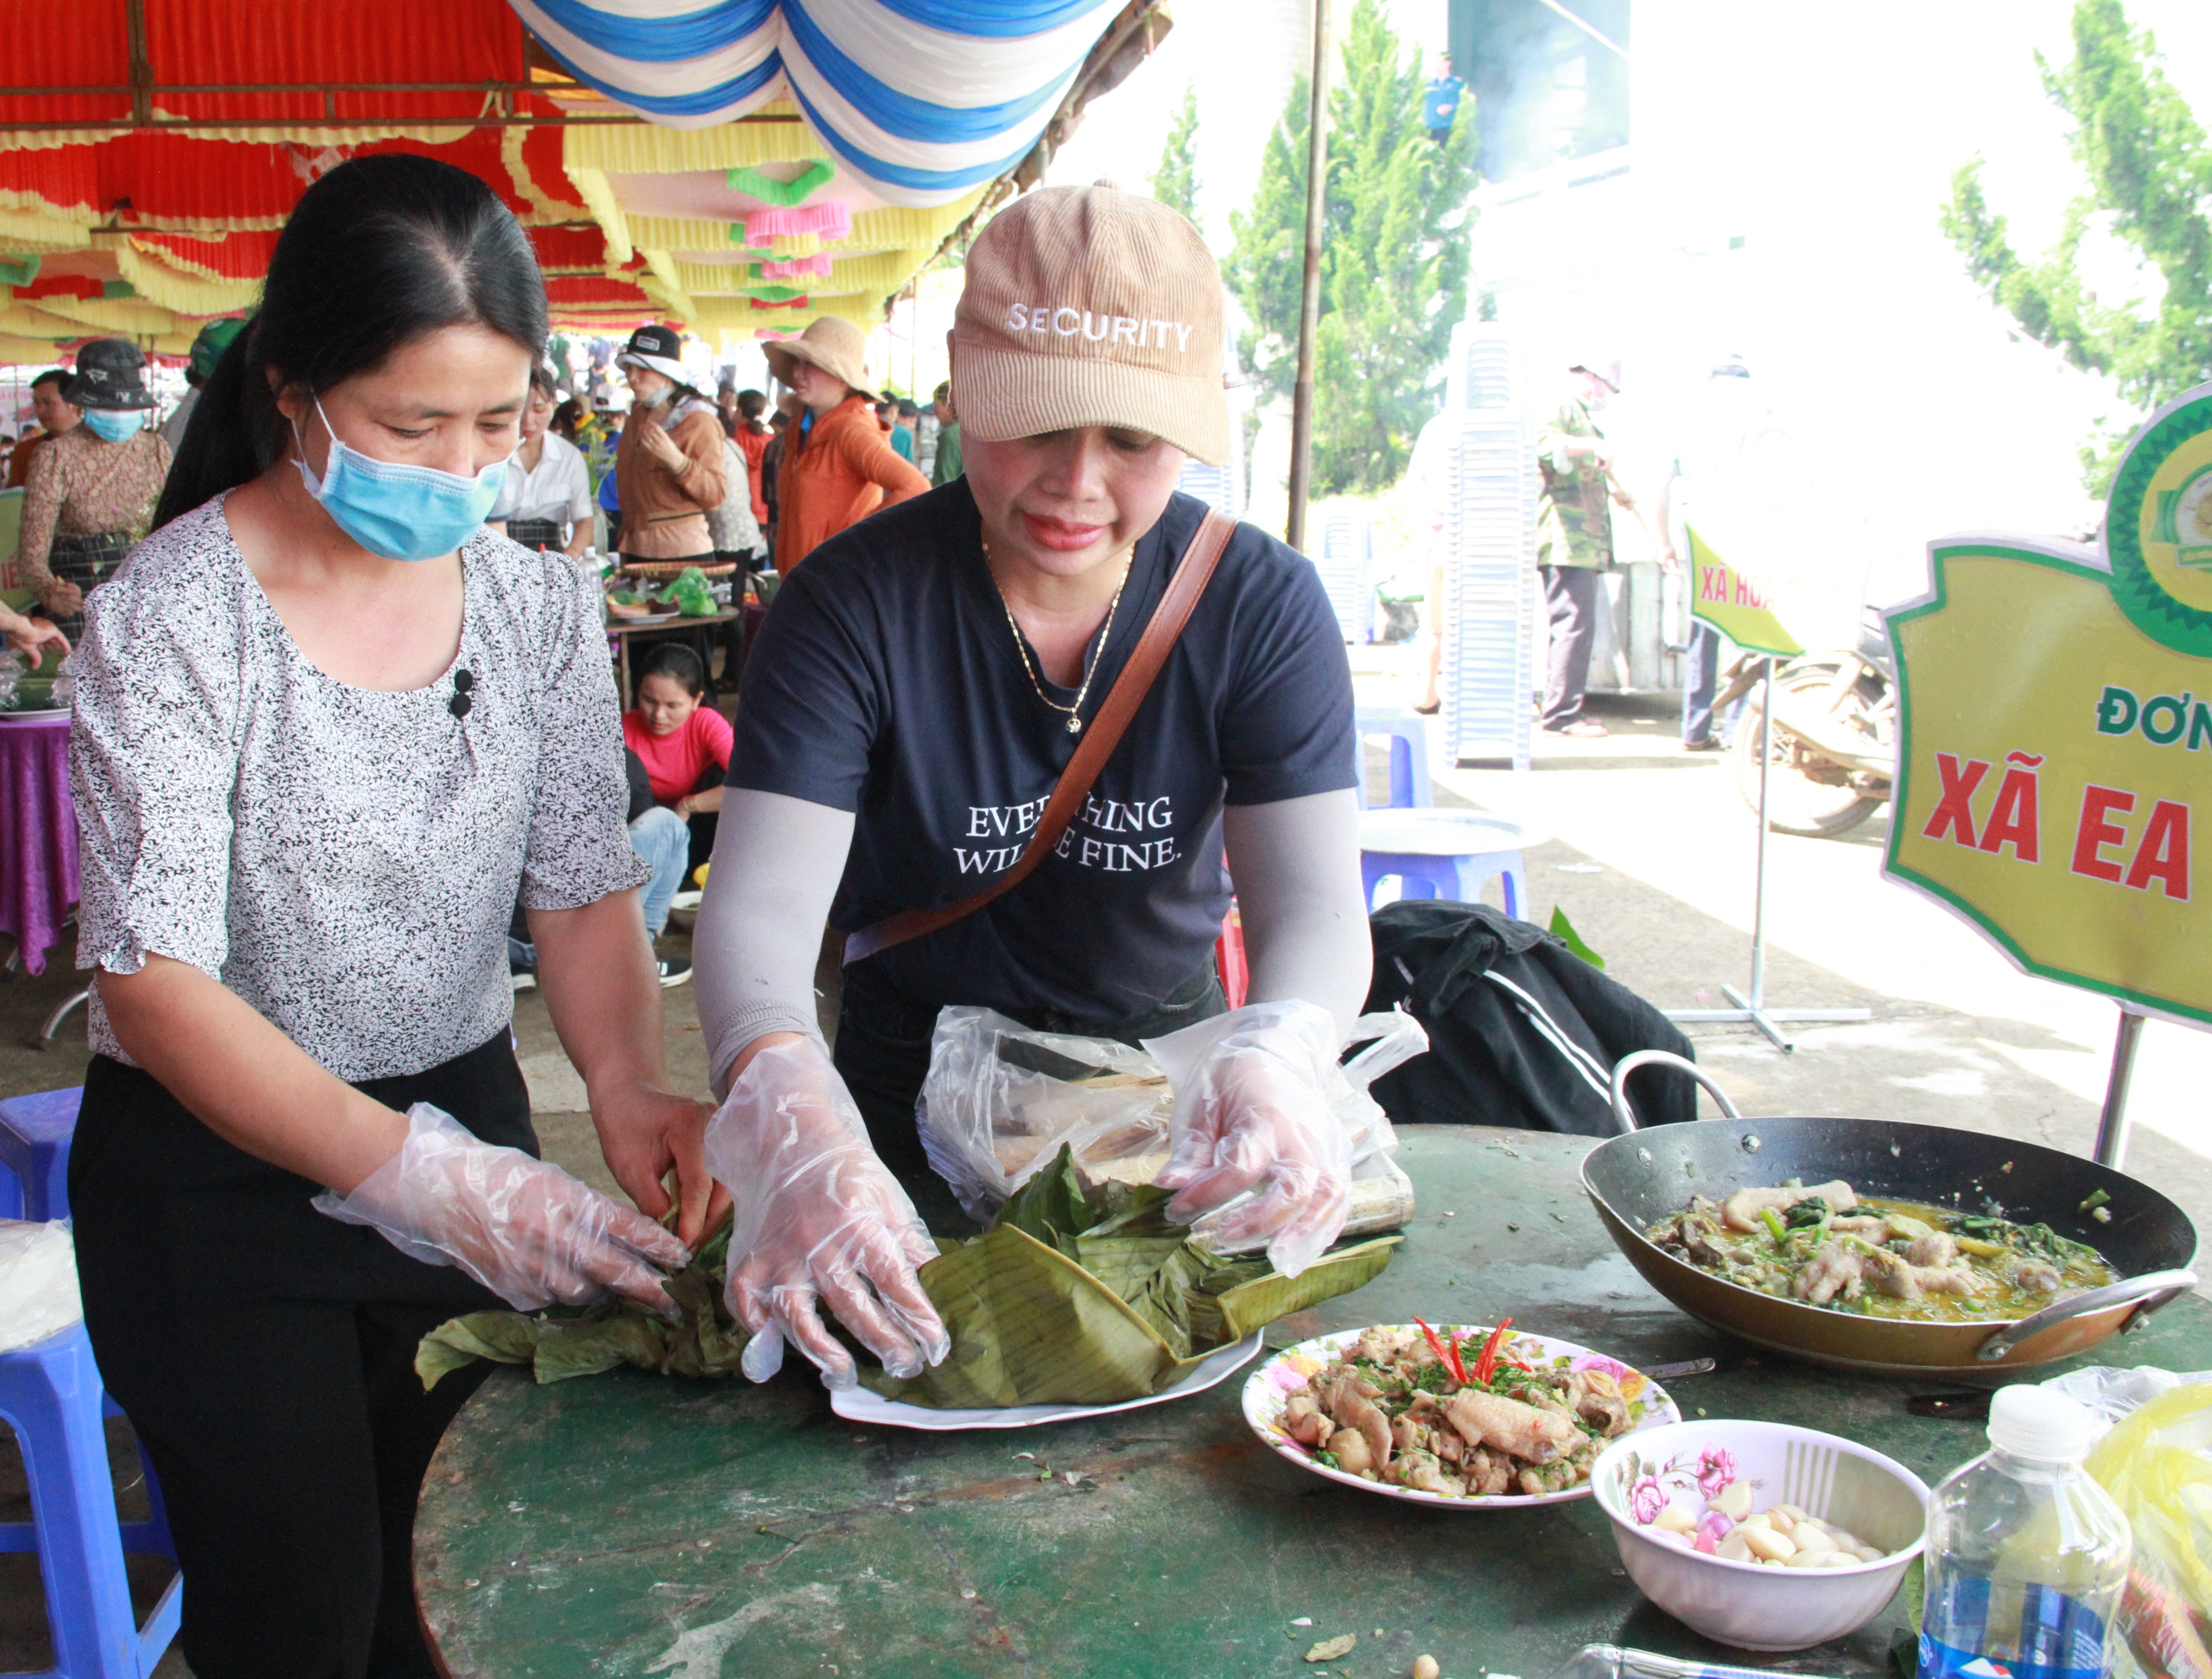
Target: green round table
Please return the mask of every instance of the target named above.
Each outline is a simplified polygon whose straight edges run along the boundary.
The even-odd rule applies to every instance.
[[[1323,1673],[1381,1679],[1433,1652],[1447,1676],[1545,1675],[1587,1643],[1607,1642],[1705,1660],[1839,1676],[1883,1674],[1900,1605],[1847,1640],[1779,1658],[1712,1646],[1644,1602],[1622,1572],[1607,1522],[1591,1500],[1513,1512],[1412,1507],[1307,1475],[1259,1444],[1240,1415],[1241,1378],[1170,1404],[1021,1432],[933,1433],[849,1424],[836,1417],[811,1370],[795,1361],[771,1384],[706,1384],[623,1372],[541,1389],[520,1370],[498,1371],[460,1414],[431,1465],[416,1526],[416,1579],[426,1627],[452,1679],[639,1676],[641,1679],[967,1679],[970,1676],[1141,1679]],[[1759,1354],[1686,1317],[1652,1291],[1606,1238],[1580,1190],[1577,1165],[1593,1140],[1478,1128],[1405,1127],[1400,1153],[1421,1208],[1395,1263],[1369,1287],[1273,1327],[1271,1344],[1378,1321],[1492,1322],[1498,1317],[1644,1365],[1714,1356],[1717,1372],[1668,1384],[1685,1414],[1780,1419],[1850,1436],[1895,1457],[1931,1483],[1984,1448],[1979,1426],[1908,1415],[1905,1397],[1955,1384],[1850,1377]],[[2113,1362],[2212,1369],[2212,1309],[2191,1295],[2100,1354]],[[1302,1659],[1315,1642],[1356,1633],[1351,1653],[1317,1668]]]

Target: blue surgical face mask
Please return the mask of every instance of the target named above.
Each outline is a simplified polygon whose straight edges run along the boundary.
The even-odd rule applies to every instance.
[[[378,460],[337,440],[317,399],[317,411],[331,441],[320,480],[306,463],[304,441],[296,464],[307,490],[345,533],[368,551],[389,559],[421,562],[453,552],[482,526],[496,501],[505,474],[506,460],[493,463],[471,478],[431,468]]]
[[[83,411],[83,422],[96,436],[107,442],[120,442],[137,434],[141,429],[146,417],[145,411],[137,410],[107,410],[88,409]]]

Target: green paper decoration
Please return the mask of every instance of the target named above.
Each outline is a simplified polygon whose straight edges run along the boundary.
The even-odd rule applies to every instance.
[[[729,189],[759,198],[765,204],[784,209],[800,205],[812,192],[832,179],[836,171],[829,161],[817,159],[800,175],[788,183],[774,180],[750,165],[727,168],[725,179]]]

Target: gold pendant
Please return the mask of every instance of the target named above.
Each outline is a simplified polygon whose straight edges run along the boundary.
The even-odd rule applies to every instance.
[[[1083,724],[1080,718],[1071,716],[1066,724],[1066,732],[1073,735],[1080,733]]]

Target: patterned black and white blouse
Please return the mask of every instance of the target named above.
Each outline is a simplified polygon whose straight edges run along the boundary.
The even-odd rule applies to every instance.
[[[620,715],[591,579],[560,553],[537,554],[484,532],[464,544],[465,619],[455,664],[427,687],[395,693],[360,689],[331,678],[304,656],[248,569],[216,500],[156,532],[88,602],[70,745],[82,873],[79,966],[131,974],[154,952],[216,975],[331,1073],[350,1081],[419,1072],[478,1047],[507,1025],[513,1009],[505,935],[515,903],[542,909],[580,907],[648,878],[629,842]],[[92,1049],[126,1062],[94,992],[88,1020]],[[465,715],[452,709],[459,672],[473,677]]]

